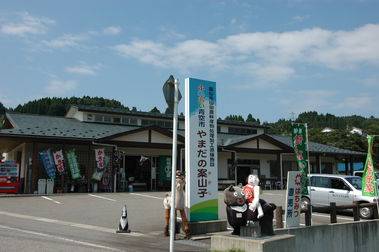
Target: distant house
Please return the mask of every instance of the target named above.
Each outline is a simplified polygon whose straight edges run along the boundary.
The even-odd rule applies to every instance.
[[[352,130],[351,128],[350,133],[355,134],[363,135],[363,129],[361,129],[356,127],[352,127]]]
[[[335,131],[334,129],[327,127],[325,127],[322,131],[321,129],[321,133],[327,133]]]

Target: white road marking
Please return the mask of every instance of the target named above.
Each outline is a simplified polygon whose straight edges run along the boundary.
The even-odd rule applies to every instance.
[[[119,249],[105,246],[92,243],[75,240],[49,234],[32,231],[21,229],[0,225],[0,228],[6,229],[19,232],[35,235],[41,236],[49,238],[73,243],[91,247],[108,250],[115,251],[125,251]]]
[[[162,200],[165,198],[162,197],[157,197],[149,195],[142,194],[136,193],[131,193],[129,194],[140,196],[151,198]],[[178,220],[182,220],[182,219],[181,217],[177,217]]]
[[[142,194],[136,193],[131,193],[129,194],[140,196],[151,198],[162,200],[165,198],[162,197],[157,197],[149,195]]]
[[[71,222],[52,219],[20,214],[1,211],[0,210],[0,215],[3,215],[13,217],[38,221],[49,223],[51,223],[68,226],[85,229],[90,230],[98,231],[108,233],[115,233],[117,229],[112,229],[104,227],[97,226],[78,223]],[[136,237],[145,236],[144,234],[136,232],[133,232],[129,233],[125,233],[125,235],[132,236]]]
[[[46,196],[40,196],[45,199],[53,202],[57,204],[63,204],[61,202],[54,200],[53,199]]]
[[[116,201],[116,200],[109,198],[96,195],[92,194],[87,194],[90,196],[98,198],[107,200],[112,201]]]

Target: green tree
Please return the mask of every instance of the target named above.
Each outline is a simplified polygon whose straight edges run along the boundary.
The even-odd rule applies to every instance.
[[[246,122],[258,123],[256,124],[260,125],[260,120],[259,119],[255,119],[252,115],[252,114],[249,113],[247,117]]]
[[[6,111],[6,109],[0,101],[0,115],[4,115]]]
[[[84,96],[81,98],[77,97],[63,98],[59,98],[55,97],[51,98],[43,98],[36,100],[31,101],[26,103],[22,105],[18,105],[13,111],[23,113],[39,114],[44,115],[64,116],[66,113],[69,106],[74,104],[81,105],[87,105],[105,107],[120,108],[124,109],[129,110],[129,108],[124,106],[118,101],[111,99],[107,99],[100,97],[94,97]],[[135,108],[136,112],[138,110]]]
[[[228,115],[230,116],[226,116],[224,120],[231,121],[238,121],[243,122],[245,121],[243,117],[240,115]]]
[[[161,113],[157,107],[154,107],[151,111],[150,109],[150,113],[159,113],[160,114]]]
[[[290,135],[291,133],[292,125],[292,121],[284,119],[280,119],[275,123],[265,123],[262,125],[268,127],[267,133],[271,134],[286,135]]]

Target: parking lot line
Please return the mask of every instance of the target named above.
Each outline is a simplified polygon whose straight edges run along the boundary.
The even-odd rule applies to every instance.
[[[129,194],[145,197],[152,198],[161,200],[165,199],[162,197],[157,197],[149,195],[142,194],[136,193],[131,193]]]
[[[98,198],[107,200],[112,201],[118,201],[110,198],[105,197],[92,194],[87,194],[90,196]]]
[[[85,246],[107,250],[116,251],[124,251],[119,249],[105,246],[97,244],[86,242],[70,239],[59,236],[52,235],[44,233],[38,232],[22,229],[15,228],[7,226],[1,225],[0,224],[0,228],[6,229],[8,230],[20,232],[34,235],[41,236],[53,239],[77,244]]]
[[[53,199],[46,196],[40,196],[45,199],[53,202],[57,204],[63,204],[61,202],[54,200]]]
[[[78,223],[58,220],[46,218],[27,215],[0,211],[0,215],[2,215],[19,218],[27,219],[31,220],[57,224],[74,227],[79,228],[96,231],[111,233],[115,234],[117,230],[104,227],[97,226]],[[133,232],[129,233],[125,233],[125,235],[129,236],[133,236],[137,237],[141,236],[145,236],[144,234],[136,232]]]

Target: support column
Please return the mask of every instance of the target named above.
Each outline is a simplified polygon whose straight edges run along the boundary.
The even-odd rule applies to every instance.
[[[30,188],[30,193],[34,194],[33,193],[34,188],[37,188],[37,183],[36,176],[38,165],[37,167],[38,159],[38,143],[33,143],[33,154],[31,170],[32,169],[31,175]]]
[[[315,173],[321,173],[321,168],[320,155],[316,155],[316,169]],[[312,172],[313,174],[313,171]]]
[[[279,178],[277,179],[280,179],[280,188],[281,186],[280,190],[281,189],[283,188],[282,184],[283,186],[282,168],[282,153],[278,153],[277,156],[277,162],[276,169],[278,169],[280,174]],[[278,188],[275,188],[276,185],[274,184],[274,188],[276,189]]]
[[[344,161],[345,159],[345,174],[348,175],[349,167],[348,169],[349,164],[349,160],[348,157],[345,157]]]
[[[351,155],[349,159],[350,161],[350,175],[353,175],[354,169],[354,157],[352,156]]]

